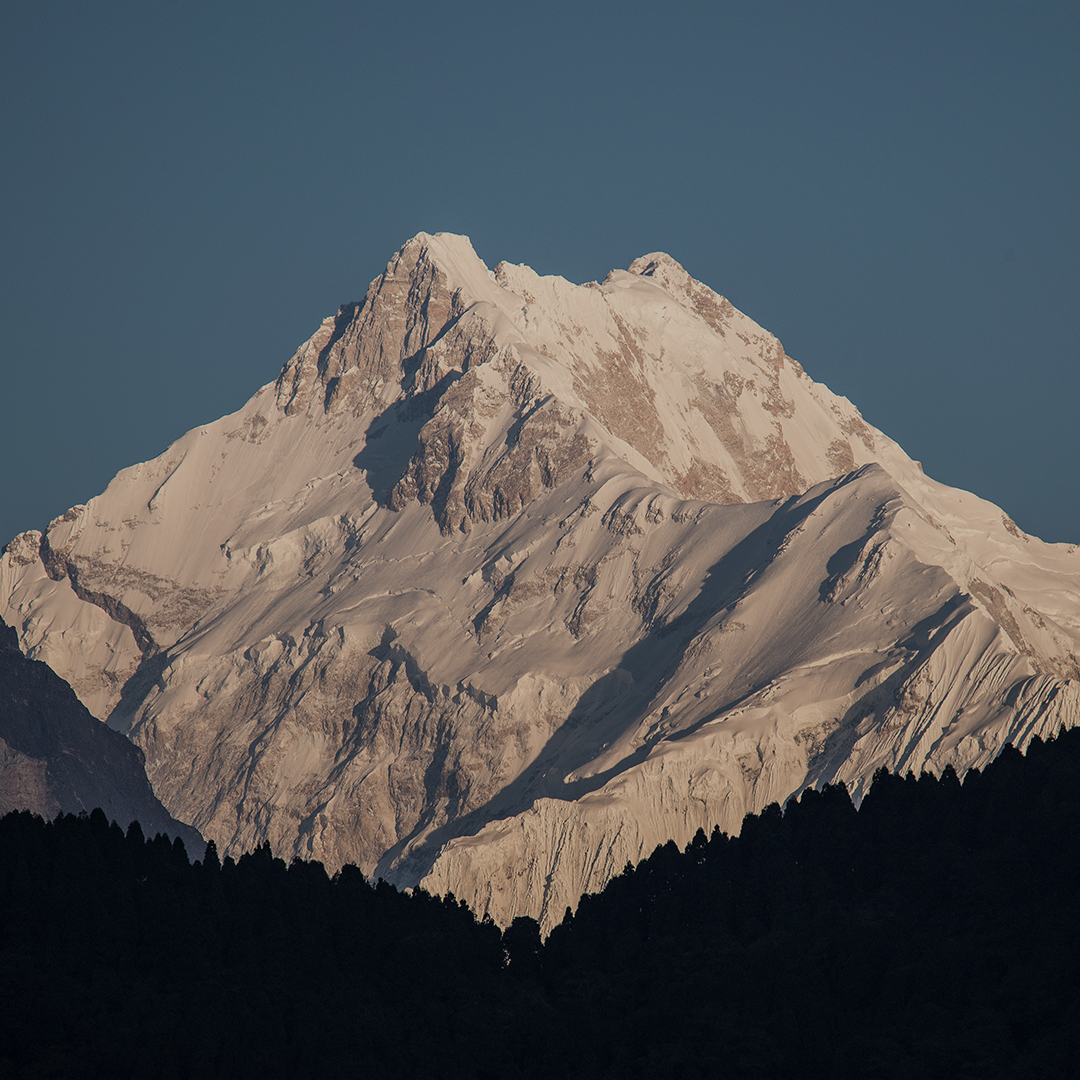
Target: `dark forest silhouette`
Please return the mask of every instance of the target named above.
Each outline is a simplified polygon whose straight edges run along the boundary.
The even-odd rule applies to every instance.
[[[1071,1074],[1080,1053],[1080,810],[1080,731],[1068,731],[1049,744],[1034,739],[1025,756],[1008,747],[983,772],[902,778],[880,771],[858,812],[840,784],[746,818],[739,838],[700,832],[682,852],[671,842],[588,898],[542,943],[536,921],[519,917],[504,933],[454,900],[370,883],[352,866],[329,878],[320,863],[274,859],[268,847],[221,863],[212,844],[201,862],[190,863],[181,842],[110,824],[101,811],[47,821],[23,811],[0,818],[0,1076],[27,1077],[618,1077],[1055,1077]]]

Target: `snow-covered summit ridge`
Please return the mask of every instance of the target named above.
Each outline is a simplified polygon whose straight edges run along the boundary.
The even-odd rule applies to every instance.
[[[743,815],[808,784],[843,778],[858,791],[878,766],[961,769],[984,762],[1003,744],[1079,720],[1080,552],[1025,536],[992,504],[935,482],[848,402],[812,380],[771,335],[661,252],[583,286],[504,262],[488,270],[465,237],[419,234],[392,258],[359,302],[339,309],[240,411],[187,433],[157,459],[121,471],[102,495],[10,543],[0,561],[0,615],[19,630],[21,648],[66,677],[93,713],[131,736],[144,751],[155,791],[172,813],[234,853],[268,839],[276,849],[451,890],[503,920],[521,912],[551,918],[661,840],[687,840],[698,826],[737,829]]]
[[[492,274],[464,238],[421,234],[405,246],[371,286],[362,304],[343,309],[293,358],[278,381],[279,401],[289,414],[314,405],[326,412],[423,394],[465,378],[466,386],[455,389],[454,402],[490,378],[467,369],[495,358],[513,366],[519,381],[532,379],[534,400],[546,390],[565,407],[590,414],[641,470],[685,495],[727,503],[794,494],[814,480],[874,460],[875,434],[848,403],[810,382],[773,337],[694,279],[670,257],[655,254],[636,261],[630,271],[612,272],[602,285],[575,286],[560,277],[541,277],[527,267],[501,263]],[[800,397],[806,418],[791,424]],[[809,420],[814,428],[811,437],[795,435]]]
[[[966,539],[990,562],[1023,535],[1001,510],[964,492],[964,515],[951,511],[959,493],[932,482],[896,444],[865,422],[851,403],[810,380],[774,337],[662,252],[635,259],[628,271],[612,271],[603,284],[575,285],[558,276],[540,276],[526,266],[501,263],[490,272],[463,236],[420,234],[407,244],[370,288],[363,304],[339,317],[338,339],[327,344],[333,333],[311,340],[329,353],[300,378],[321,380],[324,407],[334,407],[346,398],[344,381],[359,381],[369,362],[363,352],[347,356],[350,340],[371,340],[388,295],[406,289],[409,299],[402,342],[414,357],[397,355],[395,371],[379,369],[375,382],[385,400],[445,387],[495,355],[514,366],[517,387],[528,386],[533,404],[548,392],[563,410],[586,413],[605,430],[604,440],[645,475],[684,496],[726,503],[797,494],[814,482],[877,460],[947,527],[967,531]],[[448,414],[491,382],[491,373],[473,372],[446,402]],[[1039,559],[1075,566],[1065,545],[1056,557],[1044,550]],[[487,427],[485,449],[506,434]],[[312,342],[290,364],[294,368],[302,353],[311,361]],[[287,367],[278,385],[295,377]]]

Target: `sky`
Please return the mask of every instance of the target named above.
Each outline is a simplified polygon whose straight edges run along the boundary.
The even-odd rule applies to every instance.
[[[1080,542],[1080,369],[1076,320],[1080,287],[1080,3],[1070,2],[727,2],[339,3],[4,1],[0,7],[0,543],[100,493],[119,469],[156,456],[187,430],[238,409],[342,303],[359,299],[395,251],[419,231],[465,233],[490,267],[505,259],[577,282],[601,279],[640,255],[662,249],[775,335],[811,376],[846,397],[938,479],[995,501],[1025,530],[1050,541]]]

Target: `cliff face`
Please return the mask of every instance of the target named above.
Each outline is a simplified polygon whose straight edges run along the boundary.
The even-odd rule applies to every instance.
[[[457,894],[504,922],[523,912],[548,920],[664,839],[687,840],[699,826],[737,830],[743,815],[811,784],[842,778],[859,793],[879,765],[912,770],[984,764],[1001,745],[1079,721],[1080,552],[1023,535],[996,506],[936,483],[848,403],[812,381],[771,336],[661,253],[583,287],[504,264],[489,272],[463,237],[419,235],[401,250],[359,303],[342,308],[241,411],[187,434],[158,459],[120,472],[103,495],[9,544],[0,563],[0,614],[19,630],[21,647],[68,679],[92,712],[141,746],[154,789],[166,806],[233,854],[268,838],[281,856],[304,855]]]
[[[137,820],[150,838],[160,832],[183,840],[190,857],[201,858],[204,844],[197,831],[172,818],[151,791],[140,751],[122,736],[94,720],[69,686],[44,663],[27,659],[19,649],[16,631],[0,622],[0,816],[14,810],[29,810],[50,820],[60,813],[78,813],[100,807],[108,817],[124,827]]]

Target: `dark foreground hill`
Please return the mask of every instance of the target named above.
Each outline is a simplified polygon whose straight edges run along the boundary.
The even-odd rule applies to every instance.
[[[748,818],[738,838],[700,833],[683,852],[670,843],[590,897],[541,944],[536,922],[519,917],[504,934],[453,900],[371,884],[349,866],[331,880],[317,862],[286,865],[264,848],[223,865],[212,846],[201,863],[190,864],[180,843],[109,824],[101,812],[47,822],[28,813],[9,814],[0,829],[0,1075],[31,1077],[800,1077],[1057,1077],[1071,1074],[1080,1048],[1080,854],[1077,811],[1080,732],[1068,730],[1052,743],[1033,741],[1025,757],[1008,748],[981,773],[903,779],[880,771],[858,813],[839,784]]]
[[[137,819],[151,834],[160,831],[183,840],[193,853],[202,853],[202,839],[196,830],[174,819],[154,795],[145,771],[143,753],[126,738],[93,718],[71,687],[45,663],[29,659],[20,651],[16,631],[0,621],[0,813],[26,808],[51,819],[58,813],[75,813],[101,808],[108,817],[126,825]]]

